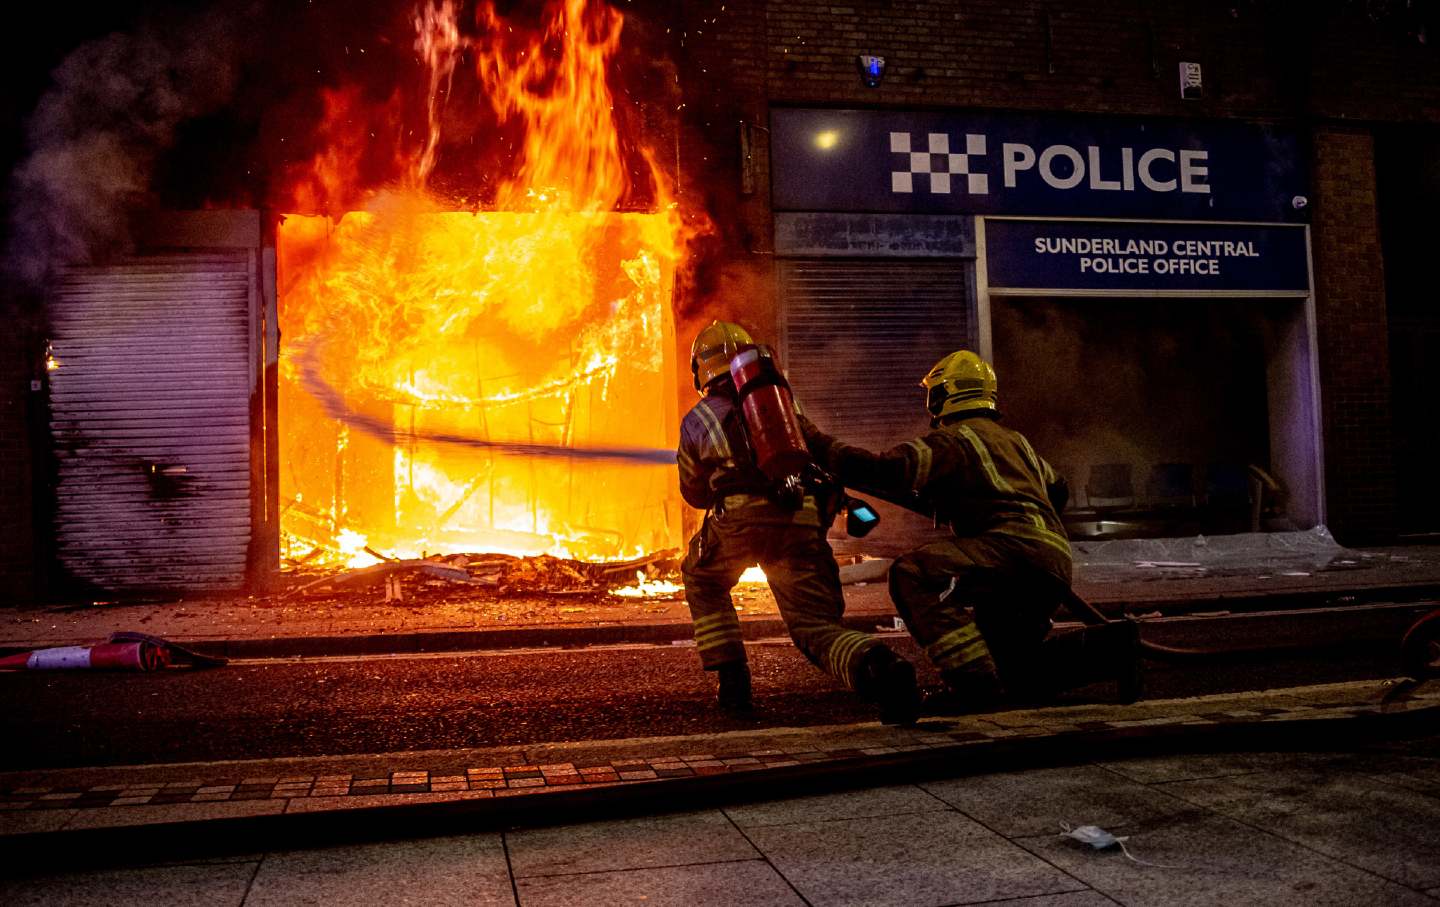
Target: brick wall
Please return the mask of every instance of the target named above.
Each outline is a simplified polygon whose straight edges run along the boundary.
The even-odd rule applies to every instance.
[[[1314,136],[1314,211],[1312,242],[1325,442],[1327,496],[1333,531],[1344,541],[1364,541],[1383,537],[1394,529],[1395,483],[1385,288],[1376,203],[1374,137],[1364,130],[1323,127]]]
[[[1281,122],[1313,137],[1315,264],[1330,526],[1346,541],[1375,541],[1394,531],[1394,488],[1383,266],[1376,221],[1373,130],[1383,122],[1440,122],[1440,52],[1407,36],[1402,22],[1367,20],[1359,5],[1327,0],[1307,5],[1247,0],[1199,4],[1186,0],[1119,0],[1103,3],[1074,0],[969,0],[965,4],[925,0],[708,0],[684,6],[681,68],[690,128],[680,164],[694,196],[707,198],[720,223],[705,253],[704,279],[686,299],[681,324],[741,310],[762,330],[774,322],[775,293],[766,132],[754,133],[754,194],[741,196],[736,129],[741,119],[763,126],[772,104],[843,105],[898,108],[979,108],[1134,116],[1233,118]],[[1178,97],[1178,62],[1201,62],[1205,76],[1205,99],[1185,102]],[[857,74],[857,54],[885,56],[885,79],[878,89],[864,88]]]
[[[1325,116],[1373,119],[1425,120],[1440,117],[1440,52],[1405,36],[1395,24],[1370,22],[1351,5],[1328,0],[1302,6],[1272,2],[1193,3],[1186,0],[1115,0],[1105,3],[1070,0],[971,0],[963,4],[930,0],[709,0],[685,6],[684,53],[708,77],[691,85],[696,97],[768,99],[773,101],[992,107],[1190,116],[1286,117],[1309,105]],[[1206,96],[1201,102],[1178,99],[1177,64],[1183,59],[1205,66]],[[864,88],[856,74],[856,54],[879,54],[887,59],[886,79],[878,89]]]

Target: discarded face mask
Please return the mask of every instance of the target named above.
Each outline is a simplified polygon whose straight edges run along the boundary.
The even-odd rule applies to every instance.
[[[1119,844],[1126,839],[1119,838],[1098,826],[1090,825],[1080,826],[1072,829],[1067,825],[1062,823],[1061,837],[1068,837],[1089,845],[1096,849],[1106,849]]]
[[[1125,844],[1129,836],[1116,836],[1102,828],[1094,825],[1086,825],[1072,828],[1066,823],[1061,823],[1061,837],[1074,839],[1097,850],[1103,850],[1118,846],[1126,858],[1140,865],[1157,868],[1183,868],[1173,865],[1152,863],[1138,858],[1131,854]]]

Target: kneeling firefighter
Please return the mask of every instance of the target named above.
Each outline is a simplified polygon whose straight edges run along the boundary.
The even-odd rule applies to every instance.
[[[1068,498],[1068,486],[1022,435],[999,424],[997,377],[990,365],[973,352],[961,350],[942,358],[923,379],[932,431],[878,454],[841,443],[801,418],[812,454],[845,485],[927,514],[951,528],[955,537],[924,546],[897,559],[890,569],[890,593],[898,613],[944,678],[949,691],[937,698],[936,710],[982,708],[1003,693],[1021,699],[1043,698],[1070,687],[1109,678],[1118,679],[1122,700],[1138,697],[1137,636],[1132,621],[1046,636],[1071,580],[1072,555],[1059,515]]]
[[[730,594],[744,569],[758,562],[765,574],[795,646],[817,667],[879,706],[882,722],[912,724],[919,711],[914,667],[871,635],[847,629],[841,623],[844,605],[837,564],[825,537],[838,491],[806,476],[807,470],[818,475],[801,433],[789,388],[767,347],[757,346],[739,325],[717,321],[700,331],[691,348],[691,367],[695,387],[703,396],[682,421],[677,457],[682,495],[689,504],[708,511],[683,560],[682,575],[699,655],[705,670],[719,672],[719,705],[729,710],[746,710],[751,704],[751,684],[739,621]]]

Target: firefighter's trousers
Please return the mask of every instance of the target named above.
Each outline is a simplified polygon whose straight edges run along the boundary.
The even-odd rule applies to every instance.
[[[705,670],[714,670],[726,663],[746,660],[740,626],[730,593],[743,571],[757,562],[764,571],[794,644],[811,662],[850,689],[855,689],[857,669],[864,655],[880,642],[871,635],[847,629],[840,623],[844,607],[838,567],[818,521],[785,524],[748,519],[742,511],[708,517],[692,541],[681,569],[687,600],[692,616],[696,645]]]
[[[890,569],[890,592],[893,603],[910,632],[942,674],[952,681],[970,674],[995,675],[1006,688],[1016,690],[1033,685],[1040,650],[1060,601],[1053,593],[1053,579],[1027,563],[1023,548],[1002,537],[983,536],[949,539],[927,545],[896,559]]]

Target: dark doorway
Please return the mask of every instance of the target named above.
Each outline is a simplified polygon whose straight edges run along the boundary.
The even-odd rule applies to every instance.
[[[1073,501],[1066,520],[1074,537],[1155,537],[1308,528],[1317,522],[1318,504],[1314,499],[1314,439],[1302,299],[1078,298],[1004,297],[992,302],[992,332],[1002,411],[1070,481]]]
[[[1378,195],[1389,327],[1393,422],[1398,500],[1397,521],[1401,534],[1440,536],[1440,483],[1435,482],[1436,356],[1440,351],[1440,293],[1434,271],[1435,216],[1440,204],[1440,131],[1401,130],[1381,136],[1377,146]]]

